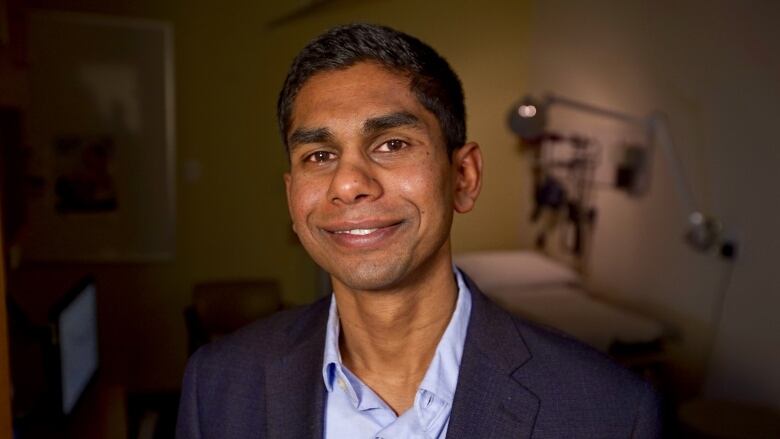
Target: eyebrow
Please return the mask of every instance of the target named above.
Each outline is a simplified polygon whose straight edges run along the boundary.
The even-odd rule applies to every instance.
[[[317,143],[326,143],[333,140],[333,134],[326,128],[318,128],[312,129],[300,128],[302,129],[297,129],[291,134],[288,142],[290,150],[295,149],[295,147],[302,144]]]
[[[416,116],[407,112],[397,112],[368,119],[363,123],[362,132],[363,136],[368,137],[376,134],[382,131],[394,128],[406,126],[414,127],[420,125],[420,119]]]
[[[388,129],[406,126],[415,127],[420,125],[420,119],[416,116],[408,112],[396,112],[368,119],[362,124],[361,133],[364,137],[369,137]],[[333,141],[334,137],[331,131],[327,128],[322,127],[313,129],[301,128],[297,129],[290,135],[288,143],[290,151],[294,150],[299,145],[315,143],[328,143]]]

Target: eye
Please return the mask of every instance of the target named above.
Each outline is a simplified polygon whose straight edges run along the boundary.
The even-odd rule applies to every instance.
[[[402,140],[398,139],[390,139],[381,144],[375,151],[382,152],[394,152],[404,148],[404,147],[408,146],[408,143]]]
[[[325,151],[319,150],[321,151],[316,151],[308,155],[304,158],[304,162],[308,162],[323,163],[328,161],[332,159],[335,155],[331,152]]]

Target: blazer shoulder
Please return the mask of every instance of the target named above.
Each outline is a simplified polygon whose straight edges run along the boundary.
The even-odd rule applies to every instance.
[[[533,364],[537,367],[559,374],[581,378],[586,378],[591,382],[602,384],[606,382],[613,382],[620,386],[628,386],[639,390],[644,389],[645,385],[644,381],[636,375],[605,354],[565,333],[552,328],[533,323],[516,316],[511,316],[533,358]]]
[[[504,356],[508,352],[521,352],[515,358],[515,364],[522,363],[523,367],[518,371],[530,372],[539,371],[541,380],[546,382],[554,378],[555,381],[566,382],[576,379],[586,383],[615,383],[619,386],[627,385],[631,388],[644,387],[642,380],[603,353],[565,333],[553,328],[527,320],[504,309],[486,296],[472,282],[471,286],[476,310],[473,314],[475,328],[479,334],[475,339],[482,344],[490,343],[489,351],[500,350]],[[542,379],[545,375],[550,379]]]
[[[184,373],[177,425],[177,438],[236,438],[253,437],[266,430],[267,385],[266,372],[292,351],[305,353],[307,359],[312,359],[319,353],[312,345],[317,342],[315,332],[322,332],[326,321],[329,299],[325,298],[309,306],[281,312],[255,322],[233,333],[201,347],[189,360]]]
[[[658,393],[652,385],[605,354],[565,334],[513,317],[520,332],[532,355],[532,360],[517,371],[516,376],[537,394],[544,406],[556,400],[556,409],[579,421],[579,425],[599,425],[604,431],[608,431],[616,437],[625,437],[626,432],[631,431],[630,437],[661,438],[663,426],[662,402]],[[549,408],[542,410],[539,422],[540,427],[554,428],[549,421],[553,419]]]
[[[544,438],[626,437],[643,438],[658,438],[659,408],[657,394],[649,384],[602,353],[563,333],[528,321],[506,311],[484,295],[471,283],[473,304],[453,411],[456,421],[452,429],[467,437],[467,432],[476,432],[474,425],[503,429],[512,434],[533,431],[533,437]],[[500,403],[485,397],[484,389],[491,387],[494,395],[506,393]],[[472,414],[481,410],[490,414],[489,423]],[[484,406],[492,404],[497,410],[485,410]],[[499,407],[512,416],[502,416]]]

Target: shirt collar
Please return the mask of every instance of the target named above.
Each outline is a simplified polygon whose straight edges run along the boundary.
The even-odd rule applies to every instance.
[[[329,311],[329,315],[326,327],[326,331],[323,368],[323,377],[327,391],[332,393],[334,384],[336,380],[342,364],[339,346],[340,327],[336,302],[336,297],[332,293]]]
[[[452,317],[440,340],[428,369],[420,385],[420,389],[431,393],[448,404],[452,404],[457,383],[459,367],[461,362],[471,308],[471,294],[463,279],[459,270],[454,268],[455,275],[458,288],[458,296]]]
[[[447,405],[451,405],[454,397],[471,308],[471,295],[459,270],[453,266],[453,270],[458,288],[456,304],[452,317],[439,342],[430,365],[421,383],[414,402],[414,407],[419,413],[431,404],[431,398]],[[355,381],[356,377],[343,367],[339,346],[340,327],[336,297],[332,294],[326,331],[323,364],[323,379],[328,392],[333,392],[335,384],[341,379],[345,386],[341,387],[346,391],[356,408],[361,408],[362,397],[356,391]]]

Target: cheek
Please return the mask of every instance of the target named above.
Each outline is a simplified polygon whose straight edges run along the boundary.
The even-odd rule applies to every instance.
[[[408,172],[405,176],[405,178],[399,179],[398,190],[403,197],[413,202],[424,217],[430,214],[441,216],[444,209],[451,208],[451,198],[449,177],[440,167],[436,167],[434,163],[424,163],[416,168],[414,172]]]
[[[305,226],[305,222],[315,209],[316,205],[324,196],[323,190],[321,189],[322,185],[319,185],[307,179],[294,179],[291,183],[290,190],[289,206],[292,218],[299,228]]]

